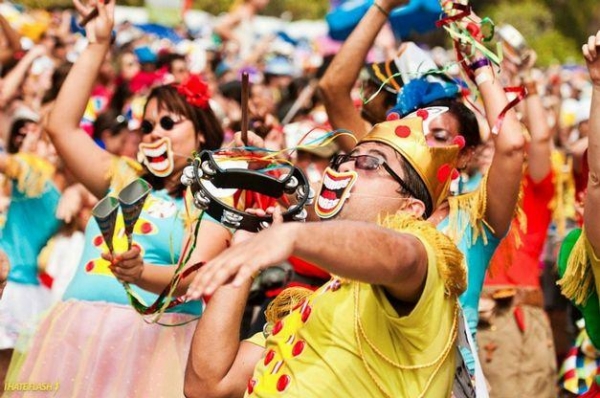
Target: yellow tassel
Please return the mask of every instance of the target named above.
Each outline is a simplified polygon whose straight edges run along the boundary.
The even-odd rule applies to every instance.
[[[55,171],[55,167],[50,163],[44,159],[31,154],[23,153],[8,156],[5,174],[9,179],[17,180],[17,189],[26,196],[31,198],[41,196],[44,192],[46,188],[46,184],[54,175]]]
[[[290,287],[285,289],[270,303],[265,311],[266,320],[268,324],[272,325],[292,312],[294,308],[312,294],[314,292],[309,289],[301,287]]]
[[[470,225],[473,229],[473,237],[472,242],[468,242],[469,246],[475,243],[480,236],[483,240],[485,245],[487,245],[487,238],[484,232],[484,227],[485,223],[484,219],[486,211],[487,201],[487,191],[486,189],[488,176],[485,174],[478,189],[472,192],[465,194],[448,198],[450,208],[449,213],[449,221],[448,236],[456,243],[460,242],[466,230]],[[464,219],[467,214],[468,220]]]
[[[129,158],[113,156],[111,160],[111,165],[105,178],[110,182],[110,188],[112,192],[118,193],[126,186],[141,175],[143,170],[142,166],[137,162]]]
[[[561,288],[562,294],[578,305],[584,305],[588,298],[591,292],[595,289],[593,272],[586,248],[589,244],[584,229],[574,246],[567,261],[567,268],[564,275],[557,283]]]
[[[394,215],[390,215],[379,221],[380,226],[399,232],[403,232],[411,234],[428,243],[437,252],[437,268],[445,286],[446,294],[454,296],[460,295],[466,288],[467,280],[466,267],[463,254],[458,249],[451,239],[437,230],[430,222],[418,219],[405,213],[399,213]]]

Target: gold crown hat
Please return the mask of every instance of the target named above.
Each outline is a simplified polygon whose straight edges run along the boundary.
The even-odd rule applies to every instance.
[[[432,147],[427,144],[423,129],[423,119],[419,117],[410,117],[402,119],[383,122],[376,125],[360,142],[379,142],[389,146],[402,155],[417,172],[425,184],[432,200],[433,209],[437,208],[448,196],[451,181],[459,175],[456,167],[458,155],[461,148],[459,144],[437,147]]]

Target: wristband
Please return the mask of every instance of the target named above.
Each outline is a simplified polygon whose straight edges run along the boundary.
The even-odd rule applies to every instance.
[[[476,70],[482,67],[489,66],[491,65],[491,62],[486,58],[482,58],[474,62],[469,65],[469,69],[474,72]]]
[[[389,18],[389,12],[385,10],[382,6],[377,3],[377,1],[376,0],[373,4],[373,6],[377,8],[380,12],[386,16],[386,18]]]
[[[476,76],[475,77],[475,82],[477,86],[481,86],[484,83],[492,80],[492,76],[488,73],[481,73]]]
[[[529,96],[538,94],[537,88],[537,84],[533,81],[528,81],[523,84],[526,89],[528,97]]]

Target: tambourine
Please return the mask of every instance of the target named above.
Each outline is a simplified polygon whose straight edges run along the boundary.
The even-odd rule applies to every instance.
[[[246,230],[252,232],[256,232],[269,226],[273,220],[271,215],[260,216],[236,209],[218,199],[204,183],[209,182],[217,188],[222,189],[236,189],[253,191],[276,199],[285,194],[291,195],[295,194],[298,202],[289,207],[282,215],[284,221],[305,221],[307,216],[306,205],[312,204],[315,194],[303,172],[296,167],[290,165],[290,172],[279,178],[274,177],[261,172],[242,168],[221,168],[215,160],[212,152],[205,150],[184,169],[181,179],[183,185],[191,187],[194,205],[229,228]]]

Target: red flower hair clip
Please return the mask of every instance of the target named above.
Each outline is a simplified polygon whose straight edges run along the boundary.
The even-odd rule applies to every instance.
[[[198,75],[191,75],[190,77],[180,84],[176,85],[178,92],[185,97],[187,102],[193,106],[199,107],[203,109],[207,109],[209,105],[210,93],[207,83]]]

